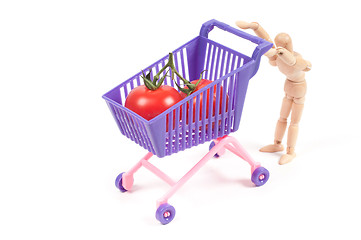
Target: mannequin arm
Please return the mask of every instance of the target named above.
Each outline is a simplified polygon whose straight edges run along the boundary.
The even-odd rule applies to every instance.
[[[292,66],[297,69],[303,71],[310,71],[312,66],[312,64],[308,61],[304,59],[303,59],[301,55],[297,53],[292,53],[287,50],[287,49],[280,47],[275,50],[277,50],[277,54],[280,59],[287,64],[287,65]]]
[[[273,42],[269,35],[257,22],[253,22],[249,23],[244,21],[238,21],[237,20],[236,25],[242,29],[252,29],[258,37],[262,38],[272,43],[274,43]]]
[[[257,22],[253,22],[249,23],[244,21],[238,21],[237,20],[236,25],[242,29],[252,29],[258,37],[265,39],[265,40],[270,42],[273,43],[273,42],[269,35]],[[273,46],[267,53],[263,54],[269,58],[269,62],[272,66],[276,66],[277,52],[274,45]]]

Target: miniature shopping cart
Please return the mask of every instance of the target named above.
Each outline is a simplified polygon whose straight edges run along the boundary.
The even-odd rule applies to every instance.
[[[132,189],[133,181],[133,176],[136,171],[143,166],[152,172],[170,185],[171,189],[161,198],[157,202],[156,219],[165,224],[171,222],[175,215],[175,208],[168,203],[168,199],[182,186],[210,159],[222,155],[226,149],[248,162],[251,167],[251,180],[257,187],[266,183],[270,173],[250,156],[235,138],[228,135],[238,130],[249,80],[255,75],[259,67],[261,56],[272,47],[272,43],[234,28],[216,20],[210,20],[202,25],[200,35],[173,51],[176,70],[186,78],[191,80],[198,79],[202,70],[207,69],[202,77],[214,81],[205,87],[195,92],[151,120],[147,120],[123,106],[127,96],[132,89],[143,84],[141,80],[141,71],[110,91],[103,96],[107,103],[121,133],[148,151],[146,155],[132,168],[127,172],[119,174],[114,183],[122,193]],[[210,141],[209,151],[191,170],[178,181],[172,179],[149,162],[150,158],[154,155],[161,158],[198,145]],[[239,52],[208,39],[208,34],[215,26],[239,37],[249,40],[257,45],[251,57],[245,55]],[[168,62],[168,55],[148,67],[153,72],[157,72]],[[164,83],[174,87],[174,83],[170,77],[166,76]],[[200,98],[200,94],[209,94],[209,97]],[[180,85],[180,79],[176,77],[175,79]]]

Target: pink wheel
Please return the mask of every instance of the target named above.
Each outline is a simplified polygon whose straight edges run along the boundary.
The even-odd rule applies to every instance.
[[[257,186],[261,186],[265,184],[268,181],[269,177],[269,172],[266,168],[262,167],[257,167],[259,168],[256,168],[252,174],[252,175],[251,179],[253,183]]]
[[[162,223],[164,225],[169,223],[174,219],[175,215],[175,208],[167,203],[166,203],[159,206],[156,212],[156,219]]]
[[[120,173],[117,177],[115,181],[115,185],[121,192],[125,192],[127,191],[123,186],[122,181],[123,183],[123,176],[124,172],[122,173]]]

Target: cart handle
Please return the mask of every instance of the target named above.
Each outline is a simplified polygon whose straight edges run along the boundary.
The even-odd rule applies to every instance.
[[[225,31],[229,32],[235,35],[250,41],[258,45],[254,51],[252,55],[252,59],[258,62],[259,61],[261,56],[265,53],[271,48],[273,44],[263,39],[256,36],[254,36],[245,32],[230,26],[224,23],[214,19],[213,19],[204,23],[201,28],[200,32],[200,36],[207,38],[208,38],[208,33],[216,26],[221,29]]]

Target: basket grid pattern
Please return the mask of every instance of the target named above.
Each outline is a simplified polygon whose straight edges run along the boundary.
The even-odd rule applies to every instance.
[[[154,135],[147,121],[124,107],[125,100],[132,89],[143,84],[141,77],[141,72],[121,84],[112,90],[114,95],[106,99],[114,118],[117,123],[121,133],[136,143],[159,157],[172,154],[211,140],[227,135],[234,131],[235,115],[236,109],[243,106],[244,96],[241,104],[236,103],[239,81],[245,78],[239,78],[239,71],[242,66],[251,60],[249,57],[206,38],[202,37],[197,37],[173,52],[175,66],[178,72],[185,78],[191,81],[199,78],[202,71],[206,70],[203,74],[203,78],[211,80],[215,83],[194,93],[186,100],[181,101],[177,106],[165,111],[162,122],[167,123],[162,142],[162,146],[155,146]],[[205,50],[202,56],[198,57],[203,58],[197,74],[191,79],[190,67],[191,58],[196,55],[190,47],[198,44],[203,44]],[[165,57],[143,70],[145,74],[151,69],[151,75],[159,71],[169,60]],[[170,76],[170,71],[165,78],[164,84],[176,87]],[[183,85],[181,81],[175,74],[175,80],[179,85]],[[165,153],[159,154],[157,149],[162,148]],[[201,94],[207,95],[201,102],[200,98]],[[212,100],[215,94],[215,102]],[[161,77],[166,74],[162,72]],[[207,107],[207,105],[216,107]]]

